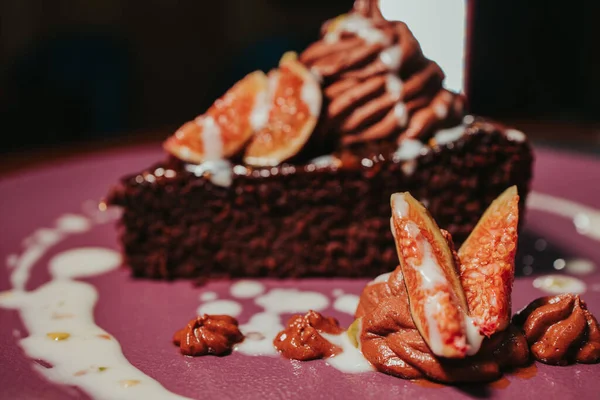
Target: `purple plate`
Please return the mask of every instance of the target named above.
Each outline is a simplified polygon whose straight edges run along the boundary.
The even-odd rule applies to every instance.
[[[508,374],[504,389],[493,385],[474,385],[458,387],[427,387],[375,372],[353,374],[340,372],[321,360],[303,363],[289,361],[280,357],[250,356],[235,352],[229,357],[184,358],[171,343],[172,334],[194,315],[199,306],[218,300],[233,300],[242,307],[238,318],[242,324],[261,309],[253,297],[244,299],[236,298],[230,291],[232,282],[219,280],[197,289],[188,282],[154,282],[130,279],[127,269],[116,269],[106,273],[80,280],[94,285],[100,295],[94,310],[95,322],[120,343],[124,355],[133,366],[157,381],[169,391],[192,398],[390,398],[407,397],[440,399],[477,397],[504,398],[595,398],[600,391],[600,365],[577,365],[566,367],[554,367],[538,364],[535,376],[528,378]],[[46,243],[30,264],[31,274],[25,285],[26,290],[34,290],[50,280],[49,263],[55,256],[70,249],[82,247],[98,247],[119,250],[114,222],[101,220],[93,206],[122,175],[142,168],[163,157],[159,146],[148,146],[91,156],[3,178],[0,182],[2,205],[0,209],[0,259],[4,265],[0,273],[0,292],[11,289],[10,277],[17,264],[27,263],[23,256],[34,244]],[[538,149],[535,170],[535,178],[517,263],[518,274],[513,297],[513,309],[519,309],[535,298],[547,294],[544,290],[560,290],[564,280],[548,280],[534,286],[534,279],[547,274],[571,275],[593,314],[600,315],[600,274],[595,266],[600,265],[600,191],[597,182],[600,171],[600,160],[585,156]],[[17,310],[0,308],[0,391],[4,399],[39,399],[89,398],[84,391],[69,385],[55,385],[44,378],[48,363],[27,357],[19,343],[28,333]],[[275,288],[290,288],[321,293],[323,313],[337,318],[346,327],[352,320],[351,313],[335,303],[342,296],[358,295],[367,280],[321,279],[294,281],[260,280],[266,293]],[[51,232],[58,218],[66,214],[76,214],[84,217],[92,224],[90,229],[78,229],[77,218],[54,244]],[[284,310],[279,314],[284,323],[290,313]]]

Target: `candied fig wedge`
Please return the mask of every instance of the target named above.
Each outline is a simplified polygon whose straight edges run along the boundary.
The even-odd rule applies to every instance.
[[[264,126],[266,118],[262,116],[268,105],[268,83],[266,75],[261,70],[251,73],[238,82],[209,108],[206,113],[185,124],[163,143],[163,147],[168,152],[182,160],[194,163],[198,163],[230,157],[241,152],[244,146],[256,131]]]
[[[510,322],[512,285],[514,281],[514,263],[517,246],[518,207],[519,199],[516,187],[512,186],[495,199],[486,211],[472,232],[459,250],[458,254],[461,262],[460,269],[460,279],[466,296],[470,314],[482,334],[488,337],[499,331],[504,330]]]
[[[274,166],[293,157],[300,152],[311,136],[320,114],[322,103],[322,95],[320,85],[316,78],[298,61],[294,52],[284,54],[281,60],[279,68],[269,73],[270,106],[267,123],[262,129],[258,130],[246,149],[244,162],[253,166]]]
[[[461,358],[466,356],[469,349],[467,341],[467,306],[452,252],[446,239],[423,205],[407,193],[396,193],[391,196],[392,216],[392,229],[409,299],[411,315],[416,326],[425,341],[435,355],[451,358]]]

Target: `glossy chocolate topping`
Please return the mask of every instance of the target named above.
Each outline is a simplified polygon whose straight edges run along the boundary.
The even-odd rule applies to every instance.
[[[437,129],[458,125],[463,115],[464,102],[462,96],[443,89],[444,74],[439,65],[424,56],[416,39],[405,23],[397,21],[388,21],[383,18],[376,0],[356,1],[353,11],[328,21],[323,25],[321,39],[307,48],[300,56],[300,61],[309,67],[313,73],[322,78],[327,105],[324,121],[332,131],[338,131],[342,136],[342,144],[349,145],[355,143],[394,137],[400,140],[407,138],[419,138],[425,141]]]
[[[540,298],[534,301],[513,317],[513,323],[521,326],[530,345],[532,355],[538,360],[547,364],[564,365],[574,363],[595,363],[600,362],[600,328],[597,320],[588,310],[585,303],[578,295],[568,294]]]
[[[190,356],[215,355],[224,355],[230,353],[234,344],[242,341],[244,337],[238,328],[238,322],[235,318],[225,315],[209,315],[205,314],[195,318],[188,323],[186,327],[176,332],[173,338],[173,343],[179,347],[182,354]]]
[[[529,351],[525,337],[518,329],[512,326],[484,341],[480,350],[476,355],[456,360],[440,358],[433,355],[417,329],[410,314],[408,298],[400,267],[390,275],[388,280],[369,284],[362,292],[356,314],[356,318],[361,318],[361,328],[358,339],[363,354],[379,371],[406,379],[418,379],[423,378],[448,383],[489,381],[498,378],[504,369],[525,365],[529,360]]]
[[[283,356],[290,359],[303,360],[303,361],[321,358],[326,358],[340,353],[342,349],[331,343],[321,335],[321,333],[336,334],[340,334],[343,330],[336,319],[329,317],[324,317],[319,313],[311,310],[304,315],[298,315],[294,316],[289,320],[285,329],[278,334],[274,340],[274,345]]]

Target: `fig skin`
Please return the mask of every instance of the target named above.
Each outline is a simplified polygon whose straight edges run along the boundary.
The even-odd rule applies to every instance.
[[[468,349],[465,319],[468,308],[455,263],[455,258],[444,235],[423,205],[408,193],[397,193],[391,196],[392,216],[392,229],[408,295],[411,315],[419,332],[434,354],[449,358],[465,358]]]
[[[307,68],[298,61],[295,53],[289,52],[283,55],[278,69],[269,73],[270,109],[268,120],[265,127],[256,132],[245,151],[244,162],[248,165],[259,167],[270,167],[278,165],[296,156],[307,146],[313,134],[321,112],[322,102],[322,93],[320,84]]]
[[[479,328],[481,333],[488,337],[507,328],[510,322],[511,310],[511,296],[514,279],[514,263],[518,236],[517,232],[519,216],[518,208],[519,198],[516,187],[512,186],[495,199],[485,212],[472,232],[458,251],[460,262],[460,278],[467,300],[470,314]]]
[[[184,161],[199,164],[204,162],[231,158],[241,153],[246,144],[252,137],[255,129],[252,119],[254,111],[267,96],[268,82],[266,75],[261,71],[255,71],[245,76],[232,87],[203,114],[197,117],[192,121],[187,122],[163,143],[163,147],[167,152]]]

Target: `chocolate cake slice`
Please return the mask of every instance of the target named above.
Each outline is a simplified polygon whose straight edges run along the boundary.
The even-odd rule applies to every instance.
[[[452,233],[457,244],[462,242],[490,203],[508,186],[517,185],[523,204],[531,176],[532,156],[528,142],[516,140],[495,125],[484,122],[475,122],[466,127],[458,139],[429,147],[425,145],[415,154],[397,152],[387,157],[373,154],[369,157],[328,157],[303,165],[284,164],[271,168],[254,168],[238,165],[234,166],[231,186],[223,187],[213,183],[208,175],[174,158],[139,173],[125,177],[111,194],[107,202],[123,207],[124,212],[120,224],[120,234],[126,260],[136,276],[155,278],[193,278],[213,276],[247,276],[296,277],[309,276],[375,276],[393,269],[397,263],[394,244],[389,227],[389,197],[396,191],[409,191],[426,204],[439,225]]]
[[[351,13],[325,23],[320,39],[298,57],[286,53],[279,67],[265,75],[259,71],[245,77],[201,116],[181,127],[164,145],[171,156],[141,172],[126,176],[111,191],[106,202],[124,209],[119,226],[124,255],[135,276],[162,279],[187,278],[201,279],[218,276],[239,277],[375,276],[393,269],[398,262],[389,226],[389,198],[394,192],[409,191],[426,205],[440,226],[452,233],[457,244],[464,240],[491,201],[508,187],[517,184],[522,207],[529,189],[533,158],[525,134],[486,120],[464,115],[462,96],[442,88],[444,74],[436,63],[424,57],[415,38],[404,23],[384,20],[375,1],[357,1]]]

